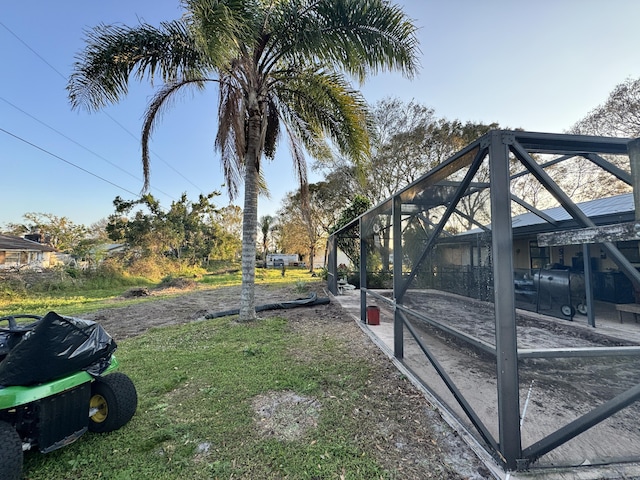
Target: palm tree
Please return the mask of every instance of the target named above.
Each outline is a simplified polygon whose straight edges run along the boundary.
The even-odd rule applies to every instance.
[[[270,215],[265,215],[260,218],[260,228],[262,235],[263,259],[263,266],[266,267],[267,258],[266,260],[268,246],[268,236],[271,230],[272,226],[274,222],[274,217]]]
[[[347,76],[363,81],[369,74],[384,70],[398,70],[411,76],[417,69],[415,27],[399,7],[386,0],[183,0],[184,14],[180,20],[161,23],[159,27],[142,24],[135,27],[100,25],[87,34],[85,49],[78,56],[67,88],[72,107],[97,110],[127,95],[129,80],[162,80],[163,84],[149,104],[142,130],[142,163],[146,189],[149,182],[149,140],[159,114],[176,93],[187,88],[203,89],[209,82],[216,82],[219,91],[218,128],[215,144],[219,150],[230,198],[234,199],[242,180],[244,184],[244,202],[240,320],[255,319],[254,290],[258,191],[261,184],[261,158],[274,156],[281,128],[286,132],[295,168],[302,185],[306,184],[305,151],[317,158],[325,158],[333,151],[327,140],[342,154],[361,161],[368,153],[367,110],[363,97],[350,86]]]

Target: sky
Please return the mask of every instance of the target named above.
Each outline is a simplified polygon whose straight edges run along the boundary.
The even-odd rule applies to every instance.
[[[562,133],[606,99],[615,86],[627,79],[640,77],[640,30],[636,24],[640,14],[640,2],[632,0],[396,0],[419,29],[420,70],[413,80],[385,72],[358,86],[370,104],[392,96],[408,102],[414,100],[434,109],[437,117],[487,123],[497,122],[503,128],[522,128],[528,131]],[[2,1],[0,10],[0,230],[9,223],[22,223],[26,212],[49,213],[87,226],[114,213],[113,198],[136,199],[142,189],[140,134],[145,107],[154,90],[150,85],[132,82],[127,98],[96,113],[71,109],[65,88],[77,54],[82,50],[86,31],[100,24],[136,25],[141,21],[154,25],[181,17],[178,0],[112,0],[108,1],[66,0],[59,1],[25,0],[18,2]],[[214,150],[217,92],[213,88],[203,93],[185,95],[161,118],[151,142],[151,193],[167,208],[184,193],[195,201],[200,193],[221,192],[214,202],[221,207],[229,204],[218,155]],[[275,214],[284,196],[298,185],[284,138],[274,161],[263,163],[271,198],[259,198],[259,215]],[[310,182],[322,179],[316,174],[310,173]],[[233,203],[242,206],[242,195]]]

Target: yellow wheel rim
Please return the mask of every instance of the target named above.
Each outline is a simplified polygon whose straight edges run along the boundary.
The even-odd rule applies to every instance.
[[[97,423],[101,423],[105,421],[108,415],[108,406],[106,401],[102,395],[96,394],[91,397],[90,402],[90,410],[98,410],[90,418]]]

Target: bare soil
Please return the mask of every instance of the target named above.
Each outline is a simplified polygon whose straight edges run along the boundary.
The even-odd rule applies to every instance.
[[[396,478],[427,479],[476,479],[495,478],[461,438],[447,425],[421,392],[402,376],[391,362],[369,338],[338,302],[332,300],[329,304],[291,309],[260,312],[259,317],[279,316],[288,320],[292,328],[307,336],[310,342],[328,335],[334,336],[338,341],[348,341],[350,353],[354,358],[365,358],[372,367],[374,381],[368,390],[366,404],[352,413],[362,419],[363,430],[360,435],[369,442],[370,448],[382,466],[396,474]],[[151,328],[203,320],[206,314],[238,308],[240,286],[201,290],[189,285],[185,288],[172,290],[177,295],[132,305],[111,308],[83,315],[87,319],[98,321],[117,340],[143,334]],[[285,441],[295,438],[314,426],[316,420],[321,413],[321,406],[316,400],[288,392],[270,392],[254,399],[257,423],[263,425],[265,435],[275,436]],[[256,285],[256,305],[307,297],[306,293],[300,294],[292,287],[273,287]],[[328,296],[319,282],[314,288],[319,297]],[[149,296],[166,295],[167,291],[150,290]],[[305,351],[291,353],[303,356]]]

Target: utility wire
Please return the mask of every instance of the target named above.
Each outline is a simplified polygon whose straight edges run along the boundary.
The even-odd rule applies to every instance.
[[[150,150],[151,153],[177,174],[194,187],[201,193],[203,193],[203,190],[186,177],[178,170],[152,150]],[[103,111],[101,112],[109,118],[117,125],[138,142],[141,140],[107,112]]]
[[[67,81],[67,77],[63,74],[23,40],[14,32],[10,29],[2,22],[0,20],[0,25],[5,29],[29,50],[35,55],[64,80]],[[179,171],[152,150],[151,151],[154,155],[177,174],[194,187],[202,194],[203,190],[186,177]],[[104,111],[101,112],[137,141],[140,142],[140,139],[108,113]]]
[[[76,168],[98,179],[126,192],[131,194],[136,197],[139,195],[100,176],[89,171],[84,168],[69,161],[27,140],[0,127],[0,131],[39,150]]]
[[[88,148],[41,120],[22,109],[6,99],[0,96],[0,99],[15,109],[44,126],[93,155],[102,160],[138,181],[142,183],[142,179],[138,177],[116,164]],[[150,187],[174,200],[178,200],[175,197],[155,187]]]
[[[52,65],[25,42],[15,33],[10,29],[6,25],[0,21],[0,25],[4,28],[29,50],[54,71],[64,79],[66,80],[66,77],[60,72]]]

